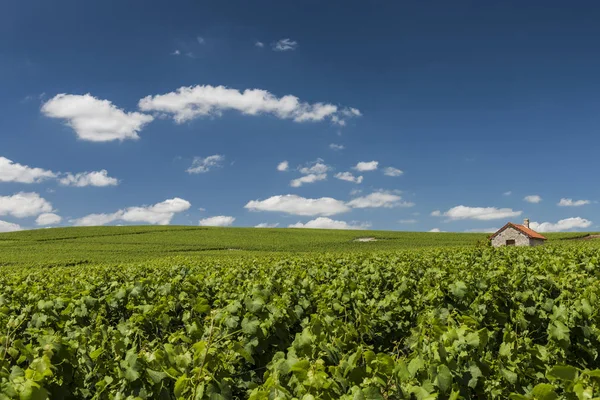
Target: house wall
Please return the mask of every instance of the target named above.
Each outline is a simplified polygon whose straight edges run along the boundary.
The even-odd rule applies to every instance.
[[[529,246],[531,245],[529,237],[517,230],[511,227],[509,227],[492,239],[492,246],[496,247],[505,246],[507,240],[515,240],[515,246]]]
[[[530,240],[530,246],[537,246],[542,245],[544,244],[544,240],[540,239],[537,239],[533,238],[531,239]]]

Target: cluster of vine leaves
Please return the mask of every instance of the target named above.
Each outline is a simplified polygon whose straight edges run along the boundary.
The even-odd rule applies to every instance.
[[[0,400],[16,398],[25,399],[370,399],[587,399],[600,398],[600,250],[590,246],[500,250],[485,248],[345,255],[285,256],[202,261],[181,259],[125,266],[91,266],[17,269],[4,267],[0,278]]]

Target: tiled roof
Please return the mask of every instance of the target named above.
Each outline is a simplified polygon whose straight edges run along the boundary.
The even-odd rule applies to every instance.
[[[524,226],[525,225],[514,224],[509,222],[503,227],[490,237],[490,239],[494,238],[496,236],[501,232],[507,228],[512,227],[518,230],[530,238],[536,239],[547,240],[547,238],[531,229]]]

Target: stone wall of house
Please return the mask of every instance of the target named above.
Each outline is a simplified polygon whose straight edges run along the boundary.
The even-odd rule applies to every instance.
[[[517,230],[511,227],[509,227],[492,239],[492,245],[495,247],[505,246],[507,240],[515,240],[515,246],[530,246],[530,238],[524,234]]]
[[[545,241],[541,239],[530,238],[530,246],[538,246],[543,245]]]

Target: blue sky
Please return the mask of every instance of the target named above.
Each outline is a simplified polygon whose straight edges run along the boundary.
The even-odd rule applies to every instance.
[[[600,5],[593,1],[567,5],[560,1],[450,2],[286,2],[114,1],[35,0],[0,4],[0,230],[95,224],[163,224],[255,226],[261,224],[288,226],[459,231],[492,229],[528,216],[539,231],[599,229],[600,215],[597,155],[600,147],[600,52],[598,48]],[[288,166],[283,172],[277,168],[285,160]]]

